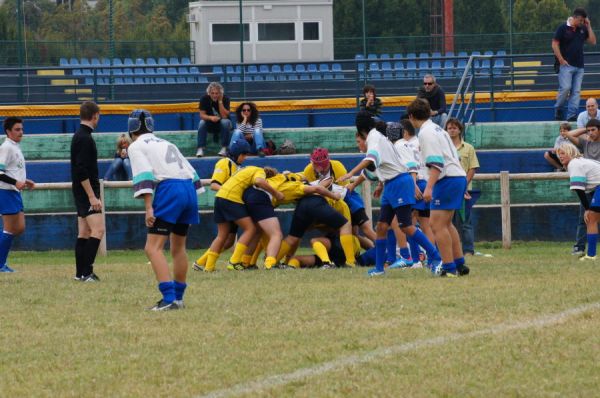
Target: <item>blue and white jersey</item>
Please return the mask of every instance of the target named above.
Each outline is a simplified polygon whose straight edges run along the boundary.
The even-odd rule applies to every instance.
[[[26,179],[25,160],[19,144],[7,137],[0,147],[0,174],[4,174],[18,181],[25,181]],[[0,189],[19,191],[15,185],[10,184],[0,181]]]
[[[411,150],[405,145],[395,148],[391,141],[377,130],[373,128],[369,133],[366,140],[367,146],[367,151],[366,158],[374,163],[376,167],[376,171],[378,178],[382,181],[391,180],[399,174],[418,171],[418,164],[415,160]]]
[[[600,183],[600,162],[590,159],[579,157],[571,160],[568,165],[568,171],[570,179],[570,190],[585,190],[585,192],[592,192]]]
[[[466,173],[461,166],[460,162],[460,158],[456,149],[448,133],[429,119],[420,127],[418,138],[420,146],[422,159],[427,167],[439,169],[440,173],[439,179],[446,177],[457,177],[461,176],[466,177]]]
[[[413,135],[409,140],[401,139],[395,142],[394,145],[397,146],[400,142],[404,144],[411,150],[416,161],[419,165],[417,180],[428,180],[429,174],[428,170],[424,163],[422,159],[419,141],[417,137]]]
[[[195,170],[180,152],[178,148],[173,144],[150,133],[146,133],[138,137],[130,146],[128,150],[132,168],[134,189],[134,198],[147,193],[153,194],[155,186],[161,181],[174,179],[177,180],[192,180],[197,191],[203,191],[199,177]]]

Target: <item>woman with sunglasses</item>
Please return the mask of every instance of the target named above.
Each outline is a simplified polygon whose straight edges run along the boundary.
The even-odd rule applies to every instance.
[[[262,120],[260,119],[258,110],[256,106],[253,102],[242,102],[236,109],[236,114],[237,124],[231,139],[231,143],[232,143],[241,138],[245,138],[251,146],[251,154],[255,155],[257,154],[263,158],[264,154],[265,143],[262,128]]]

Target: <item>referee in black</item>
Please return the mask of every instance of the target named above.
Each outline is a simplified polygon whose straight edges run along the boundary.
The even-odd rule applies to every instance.
[[[104,218],[101,212],[102,206],[100,199],[100,187],[98,175],[97,152],[96,144],[91,134],[97,126],[100,116],[100,109],[96,103],[87,100],[80,105],[80,124],[79,128],[72,138],[70,154],[71,164],[72,189],[78,218],[78,235],[75,247],[76,269],[75,280],[86,282],[99,282],[99,278],[95,275],[93,267],[100,242],[105,232]]]

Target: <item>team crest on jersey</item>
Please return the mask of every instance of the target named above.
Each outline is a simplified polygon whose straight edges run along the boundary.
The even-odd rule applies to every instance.
[[[404,203],[404,202],[403,198],[398,198],[398,204],[403,205]]]
[[[435,207],[436,206],[440,206],[441,204],[440,200],[438,199],[437,198],[434,202]]]

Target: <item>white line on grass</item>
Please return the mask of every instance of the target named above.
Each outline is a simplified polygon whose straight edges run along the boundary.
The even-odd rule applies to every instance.
[[[600,302],[597,302],[576,307],[557,313],[509,324],[501,324],[488,328],[465,333],[456,333],[429,339],[419,340],[403,344],[378,349],[370,352],[343,357],[312,367],[300,369],[293,372],[271,376],[266,378],[235,385],[229,388],[214,391],[201,396],[201,398],[216,398],[255,393],[268,389],[285,385],[299,380],[322,375],[327,372],[338,370],[345,367],[371,362],[378,359],[415,350],[424,347],[441,345],[460,340],[488,335],[500,334],[513,331],[539,327],[544,327],[556,324],[570,317],[578,315],[588,311],[600,309]]]

